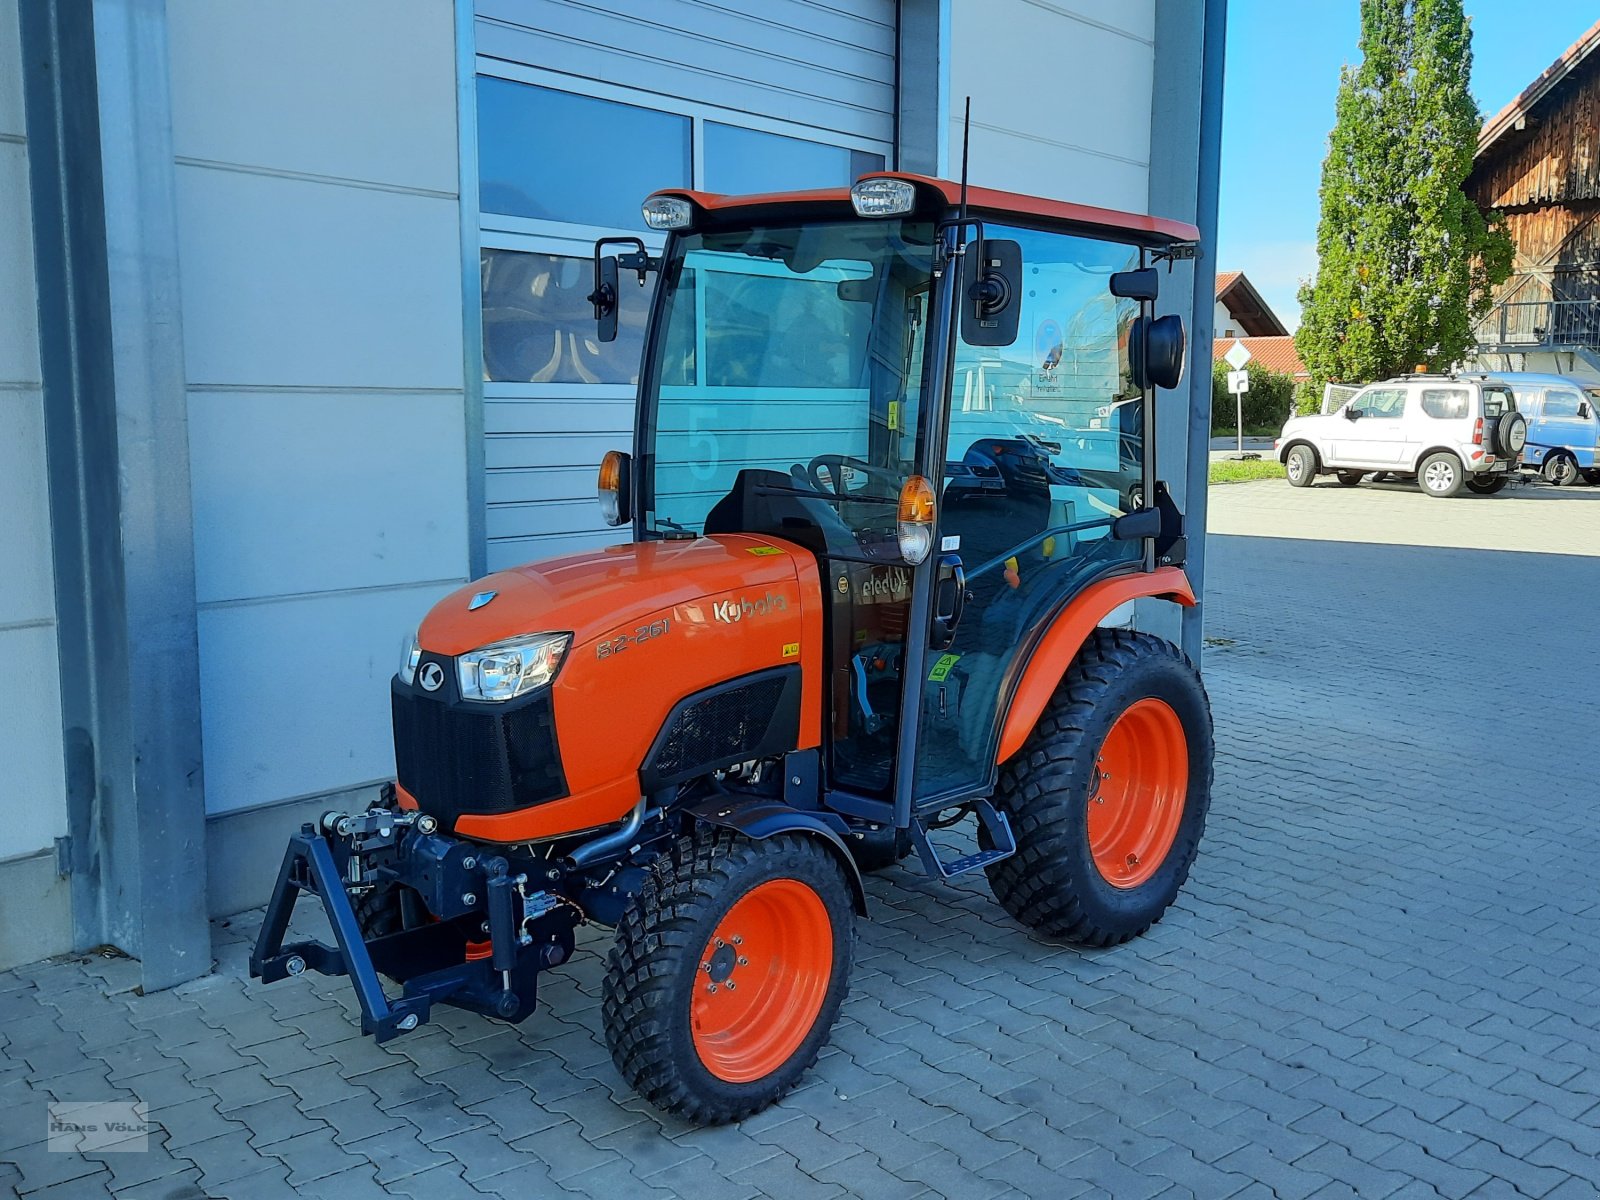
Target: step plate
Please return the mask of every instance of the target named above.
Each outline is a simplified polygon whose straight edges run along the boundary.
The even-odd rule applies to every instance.
[[[1008,858],[1016,853],[1016,842],[1007,817],[985,799],[974,803],[973,810],[981,826],[986,829],[993,847],[946,861],[939,857],[923,818],[919,816],[913,818],[911,830],[916,848],[927,875],[947,879],[983,868]]]

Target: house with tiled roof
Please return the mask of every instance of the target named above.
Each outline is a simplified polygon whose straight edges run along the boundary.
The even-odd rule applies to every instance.
[[[1267,369],[1300,380],[1310,377],[1295,348],[1293,337],[1242,271],[1218,272],[1216,280],[1214,327],[1214,361],[1221,361],[1235,341],[1241,341],[1250,352],[1253,359]]]
[[[1517,249],[1512,276],[1496,290],[1494,309],[1477,326],[1477,363],[1487,369],[1556,372],[1600,383],[1600,25],[1598,21],[1481,129],[1474,166],[1464,188],[1484,212],[1501,215]]]

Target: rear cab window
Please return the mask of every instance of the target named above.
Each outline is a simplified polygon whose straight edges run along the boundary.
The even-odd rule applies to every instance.
[[[1484,410],[1483,415],[1487,418],[1498,418],[1518,409],[1517,401],[1510,389],[1503,386],[1486,386],[1482,389]]]

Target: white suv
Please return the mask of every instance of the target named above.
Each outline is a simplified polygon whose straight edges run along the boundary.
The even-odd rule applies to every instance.
[[[1368,472],[1417,478],[1426,495],[1452,497],[1464,491],[1491,495],[1504,487],[1516,469],[1528,429],[1508,386],[1482,375],[1432,374],[1403,376],[1366,386],[1332,413],[1290,418],[1274,448],[1292,486],[1310,487],[1318,475],[1332,473],[1343,486],[1355,486]]]

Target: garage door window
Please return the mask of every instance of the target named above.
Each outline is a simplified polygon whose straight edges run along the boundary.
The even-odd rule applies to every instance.
[[[481,252],[483,312],[484,374],[485,381],[536,383],[637,384],[650,291],[632,285],[633,275],[625,275],[619,290],[619,331],[616,341],[600,343],[588,294],[593,287],[592,260],[580,257],[485,248]]]
[[[883,155],[708,121],[704,128],[705,160],[705,186],[709,191],[732,194],[754,194],[847,185],[863,174],[884,169]]]
[[[505,215],[614,228],[642,228],[640,201],[656,189],[692,185],[691,121],[689,117],[489,76],[477,77],[480,202],[484,210]]]

